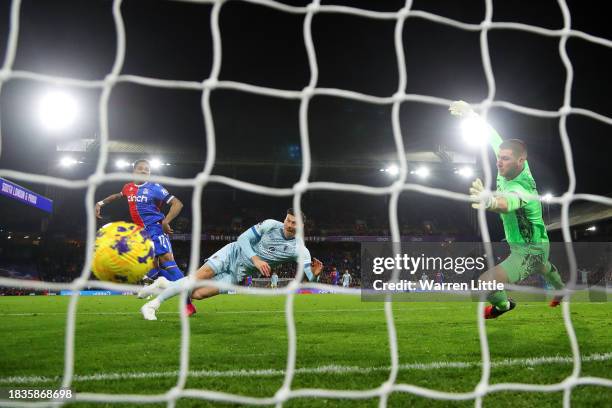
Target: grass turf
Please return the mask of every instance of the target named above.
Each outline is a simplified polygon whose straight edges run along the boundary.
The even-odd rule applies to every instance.
[[[79,298],[76,323],[74,391],[81,392],[140,394],[162,394],[177,384],[181,326],[176,300],[164,304],[156,322],[144,321],[137,311],[143,301],[125,296]],[[196,371],[187,380],[186,388],[211,390],[257,397],[271,397],[282,384],[287,355],[287,334],[284,310],[285,298],[238,295],[225,295],[197,303],[198,314],[191,320],[190,370]],[[383,303],[361,301],[359,297],[336,295],[300,295],[295,298],[295,319],[298,336],[296,365],[298,369],[291,389],[310,388],[361,390],[375,388],[388,379],[390,361],[389,344]],[[401,365],[397,382],[450,392],[471,392],[481,378],[481,358],[476,319],[476,302],[395,302],[393,306]],[[63,369],[67,297],[0,297],[0,332],[3,338],[0,353],[0,388],[28,388],[49,389],[59,386]],[[567,362],[527,364],[525,359],[558,356],[570,357],[571,351],[560,308],[550,309],[544,302],[521,302],[514,311],[486,324],[492,361],[507,363],[492,366],[490,383],[515,382],[538,384],[558,383],[571,374],[573,366]],[[611,378],[612,303],[571,302],[571,313],[582,356],[605,355],[598,360],[582,362],[581,376]],[[507,407],[558,406],[562,404],[563,392],[544,393],[504,391],[486,395],[483,406]],[[571,391],[572,406],[604,406],[612,401],[612,388],[579,385]],[[389,397],[389,406],[474,406],[474,401],[432,400],[406,393],[396,392]],[[290,407],[333,406],[378,406],[378,398],[356,400],[297,398],[285,403]],[[217,405],[206,401],[184,398],[176,404],[180,407]],[[28,377],[29,383],[9,382],[8,377]],[[472,363],[459,367],[444,367],[444,362]],[[77,403],[72,406],[101,406],[107,404]],[[44,376],[45,380],[33,381],[32,376]]]

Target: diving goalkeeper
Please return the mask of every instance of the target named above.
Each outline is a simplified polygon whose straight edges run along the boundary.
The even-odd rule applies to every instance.
[[[485,188],[479,178],[474,181],[470,190],[470,196],[473,208],[477,209],[484,205],[486,210],[499,213],[504,227],[505,236],[511,252],[508,258],[480,276],[479,280],[489,282],[494,280],[504,283],[517,283],[536,273],[542,274],[546,281],[556,289],[560,289],[564,286],[557,269],[549,260],[549,241],[542,215],[541,201],[526,196],[538,196],[535,181],[530,171],[527,159],[527,149],[525,143],[518,139],[502,140],[498,133],[490,126],[483,123],[487,128],[489,142],[496,154],[498,174],[496,181],[496,193],[504,193],[504,196],[493,195],[482,201],[480,197]],[[492,304],[485,308],[485,319],[492,319],[515,308],[517,303],[507,297],[506,290],[491,292],[486,299]],[[450,104],[449,110],[452,115],[475,120],[481,120],[469,104],[463,101],[456,101]],[[559,305],[562,297],[555,297],[549,306],[554,307]]]

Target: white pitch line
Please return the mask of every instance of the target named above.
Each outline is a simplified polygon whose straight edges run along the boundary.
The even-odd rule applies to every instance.
[[[142,379],[165,378],[178,377],[179,371],[164,371],[162,372],[103,373],[87,375],[74,375],[73,381],[79,382]],[[239,370],[216,371],[204,370],[190,371],[188,375],[193,378],[221,378],[244,377],[280,377],[285,375],[285,371],[280,369],[268,369],[250,370],[243,369]],[[310,368],[296,368],[295,374],[365,374],[375,372],[388,372],[391,367],[369,367],[329,365]],[[574,359],[570,356],[552,356],[548,357],[542,357],[500,360],[491,362],[491,368],[501,367],[520,366],[530,367],[551,364],[572,364]],[[443,369],[459,369],[476,368],[481,366],[482,362],[443,362],[401,364],[398,368],[403,371],[414,370],[420,370],[425,371]],[[29,376],[0,377],[0,384],[31,384],[60,382],[62,377]],[[597,353],[582,357],[582,362],[605,361],[612,359],[612,353]]]
[[[200,314],[284,314],[287,312],[281,309],[277,310],[247,310],[225,311],[205,310]],[[384,311],[384,308],[374,308],[370,309],[321,309],[299,310],[295,310],[294,313],[333,313],[340,312],[345,313],[356,312],[379,312]],[[58,315],[66,315],[66,312],[23,312],[21,313],[0,313],[0,316],[10,317],[13,316],[35,316]],[[130,312],[77,312],[77,316],[81,315],[85,316],[124,315],[140,315],[138,311]],[[428,305],[428,309],[445,310],[456,310],[456,307]],[[157,314],[179,314],[178,310],[174,312],[164,311],[158,311]],[[399,312],[413,312],[415,311],[407,308],[395,309]],[[521,308],[537,306],[532,304],[521,304]]]
[[[206,310],[201,314],[285,314],[286,310],[250,310],[228,311],[216,311]],[[295,313],[314,313],[318,312],[322,313],[343,312],[377,312],[384,311],[384,308],[374,308],[372,309],[316,309],[295,311]],[[65,315],[65,312],[28,312],[24,313],[0,313],[0,316],[24,316]],[[95,316],[100,315],[141,315],[137,310],[132,312],[77,312],[77,315],[91,315]],[[157,314],[179,314],[179,311],[173,312],[157,312]]]

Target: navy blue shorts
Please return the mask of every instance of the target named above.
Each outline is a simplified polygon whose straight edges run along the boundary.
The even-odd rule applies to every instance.
[[[156,223],[145,227],[145,229],[149,234],[154,244],[155,250],[155,256],[158,257],[167,253],[172,253],[172,247],[168,235],[163,232],[162,224]]]

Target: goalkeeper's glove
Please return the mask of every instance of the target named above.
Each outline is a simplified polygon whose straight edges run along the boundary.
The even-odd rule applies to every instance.
[[[459,101],[455,101],[451,103],[448,110],[454,116],[466,118],[478,116],[477,114],[467,102],[460,100]]]
[[[481,180],[478,177],[472,184],[471,188],[469,189],[471,204],[472,208],[479,209],[483,204],[480,198],[481,193],[485,190]],[[484,208],[487,210],[495,210],[497,207],[497,200],[495,196],[490,196],[484,200]]]

